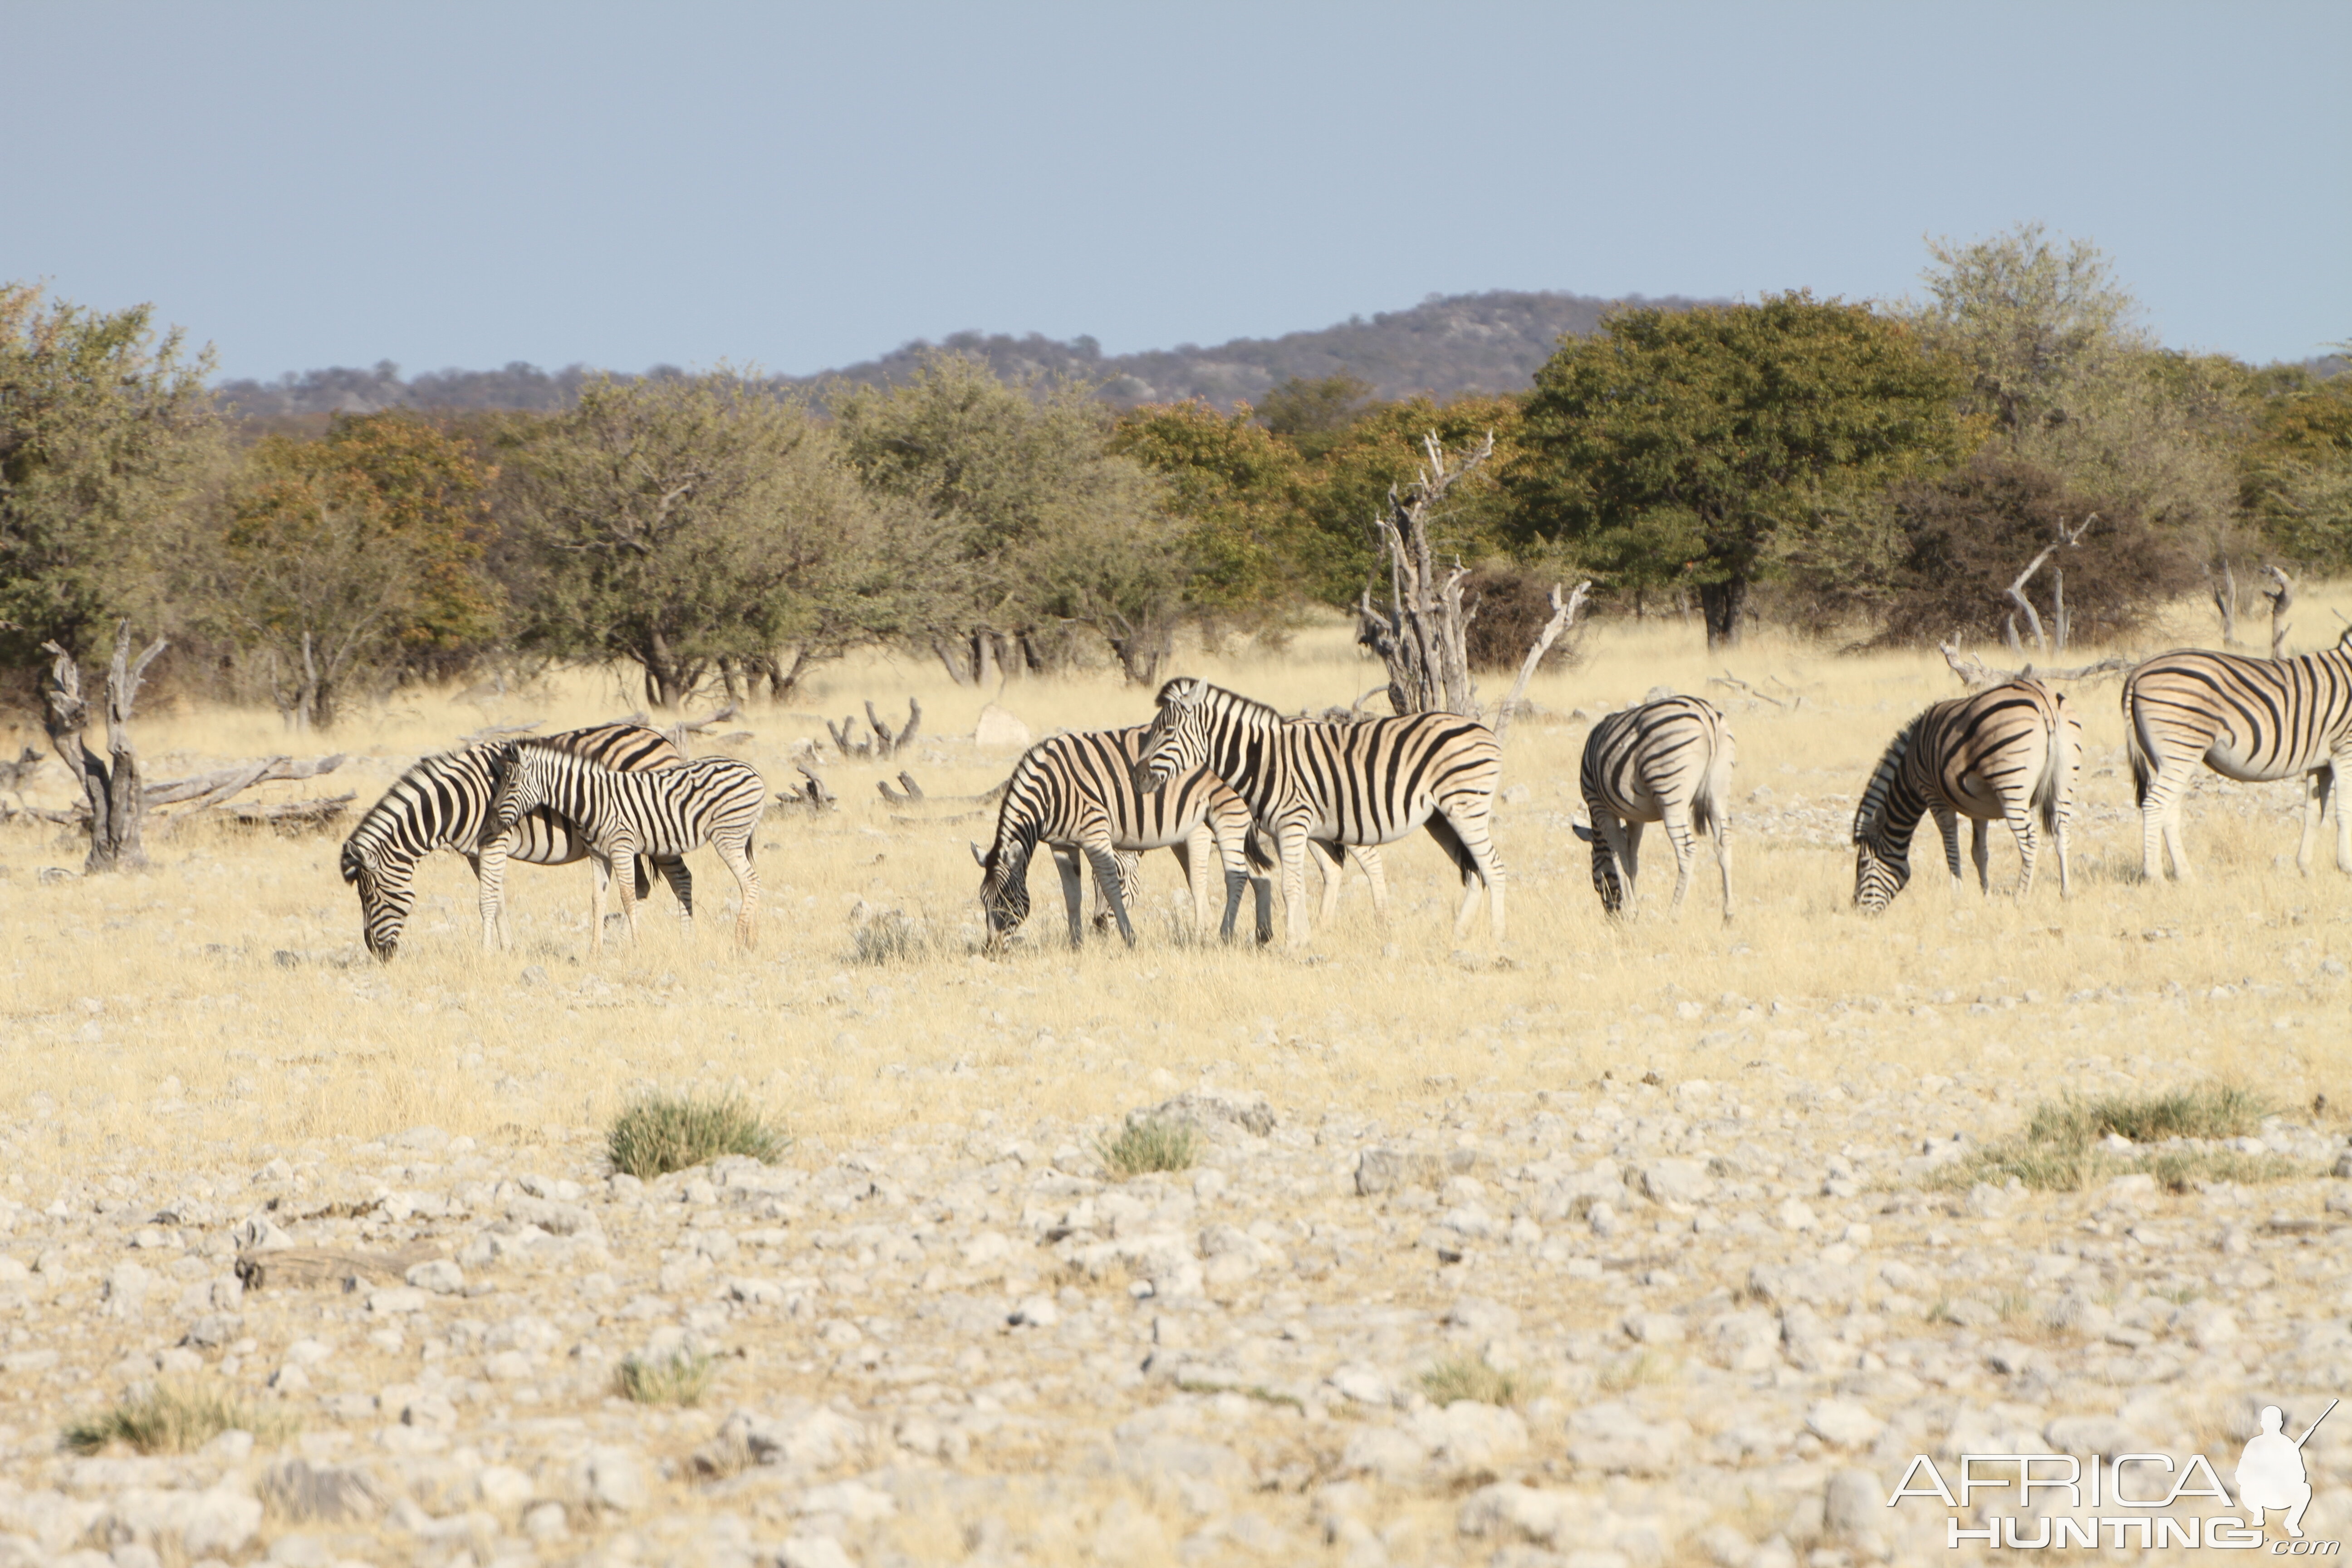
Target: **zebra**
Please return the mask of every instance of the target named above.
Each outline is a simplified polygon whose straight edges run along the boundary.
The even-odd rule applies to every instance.
[[[1139,851],[1172,848],[1193,890],[1197,921],[1205,928],[1209,911],[1208,855],[1213,847],[1223,863],[1227,898],[1220,934],[1232,938],[1244,884],[1255,889],[1259,941],[1271,940],[1270,885],[1250,870],[1252,821],[1246,805],[1212,774],[1197,771],[1166,790],[1150,794],[1137,790],[1134,769],[1145,727],[1053,735],[1022,754],[1007,784],[992,847],[971,847],[984,873],[980,895],[993,947],[1000,946],[1028,916],[1027,874],[1037,844],[1050,845],[1062,881],[1072,947],[1083,946],[1081,858],[1094,866],[1098,894],[1127,943],[1135,942],[1129,912]]]
[[[1467,931],[1483,885],[1489,896],[1493,934],[1499,944],[1505,933],[1504,874],[1488,833],[1492,802],[1500,776],[1499,747],[1486,726],[1459,715],[1437,712],[1351,721],[1286,721],[1273,708],[1194,678],[1176,678],[1162,687],[1136,764],[1139,786],[1153,790],[1204,767],[1242,795],[1261,827],[1272,836],[1283,870],[1288,942],[1297,946],[1307,936],[1303,889],[1306,847],[1311,839],[1335,846],[1383,846],[1424,825],[1461,871],[1465,892],[1455,923],[1457,938]]]
[[[740,895],[736,937],[744,947],[755,945],[759,885],[752,858],[754,834],[767,806],[766,783],[757,770],[734,758],[711,754],[655,772],[620,772],[538,741],[500,744],[492,756],[491,829],[500,837],[483,845],[486,878],[503,847],[504,836],[525,813],[545,805],[576,825],[591,853],[608,862],[633,944],[638,940],[634,874],[639,857],[680,856],[708,841],[737,879]],[[592,951],[602,952],[606,880],[598,880],[592,907]]]
[[[463,854],[482,886],[483,950],[511,941],[502,900],[502,868],[485,879],[480,841],[489,820],[491,747],[485,744],[426,757],[407,769],[360,821],[340,849],[341,875],[359,893],[365,945],[382,962],[394,957],[415,900],[414,867],[436,848]],[[548,736],[541,742],[594,759],[618,770],[641,771],[681,764],[685,758],[665,736],[632,723],[608,723]],[[589,856],[587,841],[551,808],[538,808],[521,816],[501,861],[507,858],[540,865],[566,865]],[[692,918],[692,879],[682,860],[671,856],[648,858],[676,895],[685,918]],[[638,897],[650,890],[643,868],[635,873]],[[606,874],[601,859],[594,868],[599,879]]]
[[[1909,879],[1908,846],[1923,812],[1936,816],[1956,894],[1963,888],[1957,817],[1971,818],[1971,854],[1982,891],[1990,893],[1989,825],[1996,816],[2008,822],[2022,857],[2017,899],[2031,894],[2042,827],[2052,834],[2058,857],[2062,899],[2072,894],[2067,834],[2081,751],[2081,729],[2062,695],[2030,676],[1930,705],[1896,734],[1865,786],[1851,830],[1856,851],[1855,906],[1868,912],[1881,911]]]
[[[1727,802],[1736,754],[1733,735],[1721,711],[1699,697],[1664,696],[1603,718],[1593,727],[1583,751],[1579,781],[1591,826],[1575,831],[1592,844],[1592,881],[1607,913],[1619,914],[1633,895],[1643,825],[1661,822],[1675,856],[1677,876],[1670,908],[1678,910],[1689,888],[1695,857],[1694,831],[1712,835],[1723,887],[1723,917],[1729,921],[1733,912]]]
[[[2152,881],[2160,879],[2159,839],[2179,880],[2192,879],[2179,828],[2181,802],[2196,762],[2242,782],[2270,782],[2302,775],[2305,785],[2303,832],[2296,857],[2298,869],[2308,875],[2314,847],[2329,799],[2352,768],[2352,627],[2347,627],[2335,647],[2292,658],[2267,659],[2196,649],[2172,651],[2139,664],[2126,679],[2122,698],[2136,801],[2142,814],[2143,876]],[[2352,873],[2352,823],[2336,799],[2336,867]]]

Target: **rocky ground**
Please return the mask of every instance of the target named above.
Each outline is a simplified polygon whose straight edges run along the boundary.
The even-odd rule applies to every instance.
[[[292,1149],[257,1170],[136,1173],[103,1166],[5,1209],[0,1563],[1276,1563],[1809,1568],[1947,1560],[1948,1510],[1932,1499],[1884,1506],[1913,1454],[2206,1452],[2226,1479],[2262,1403],[2282,1404],[2296,1432],[2352,1382],[2352,1188],[2340,1123],[2273,1117],[2239,1154],[2283,1156],[2297,1179],[2168,1192],[2142,1173],[2059,1194],[1956,1181],[1976,1146],[2022,1116],[2011,1074],[1865,1069],[1846,1084],[1807,1083],[1759,1062],[1727,1082],[1602,1079],[1550,1093],[1456,1096],[1394,1125],[1201,1090],[1160,1106],[1204,1133],[1193,1169],[1118,1181],[1102,1165],[1103,1124],[930,1128],[881,1145],[719,1163],[646,1183],[610,1174],[591,1130],[502,1148],[420,1127],[380,1142]],[[184,1456],[70,1452],[60,1433],[131,1394],[215,1386],[254,1393],[247,1424]],[[2334,1420],[2311,1441],[2314,1539],[2352,1524],[2352,1420]],[[698,1405],[631,1403],[615,1382],[629,1357],[659,1368],[713,1359]],[[2085,1092],[2146,1087],[2155,1064],[2088,1058],[2066,1066]],[[2018,997],[1975,1002],[1995,1031]]]

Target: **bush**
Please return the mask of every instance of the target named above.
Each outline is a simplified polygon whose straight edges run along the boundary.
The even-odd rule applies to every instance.
[[[2261,1097],[2238,1088],[2210,1085],[2144,1095],[2044,1102],[2034,1110],[2022,1139],[1989,1147],[1947,1173],[1942,1184],[1965,1188],[1982,1182],[1999,1185],[2011,1180],[2035,1191],[2078,1191],[2113,1177],[2146,1173],[2169,1192],[2187,1192],[2200,1183],[2253,1183],[2294,1179],[2308,1173],[2283,1156],[2203,1146],[2252,1133],[2272,1108]],[[2102,1141],[2119,1134],[2137,1147],[2109,1150]]]
[[[1475,610],[1465,634],[1468,661],[1474,671],[1516,673],[1553,613],[1549,595],[1558,578],[1507,568],[1482,567],[1471,573],[1463,586],[1465,615]],[[1573,662],[1572,644],[1578,639],[1573,629],[1555,642],[1539,668],[1557,669]]]
[[[76,1454],[95,1454],[118,1442],[146,1455],[192,1452],[227,1430],[243,1430],[260,1439],[276,1440],[289,1429],[291,1423],[282,1415],[257,1407],[225,1389],[206,1384],[162,1383],[144,1394],[125,1398],[111,1410],[68,1427],[62,1437],[66,1447]]]
[[[1479,1358],[1456,1355],[1442,1361],[1421,1375],[1420,1381],[1426,1396],[1441,1408],[1463,1400],[1499,1406],[1516,1405],[1531,1392],[1528,1381],[1516,1374],[1498,1370]]]
[[[1904,486],[1893,494],[1898,555],[1881,645],[1920,645],[1956,634],[1980,640],[2000,639],[2016,606],[2005,591],[2034,556],[2055,540],[2059,522],[2076,525],[2090,512],[2098,515],[2077,547],[2058,550],[2023,590],[2053,636],[2053,568],[2063,569],[2073,641],[2113,640],[2137,632],[2166,602],[2199,586],[2200,564],[2178,534],[2150,525],[2124,503],[2071,491],[2051,472],[2018,459],[1981,457],[1940,479]]]
[[[635,1355],[626,1356],[614,1372],[614,1391],[632,1403],[690,1407],[698,1405],[714,1376],[716,1363],[711,1356],[680,1351],[666,1358],[650,1359]]]
[[[1099,1152],[1107,1167],[1123,1179],[1151,1173],[1171,1173],[1191,1168],[1198,1155],[1198,1135],[1193,1126],[1185,1122],[1149,1119],[1129,1121],[1116,1138],[1099,1143]]]
[[[654,1095],[634,1101],[617,1116],[608,1132],[608,1154],[614,1172],[647,1180],[728,1155],[746,1155],[764,1163],[775,1163],[790,1146],[791,1139],[761,1120],[747,1103],[733,1094],[708,1100],[690,1095]]]

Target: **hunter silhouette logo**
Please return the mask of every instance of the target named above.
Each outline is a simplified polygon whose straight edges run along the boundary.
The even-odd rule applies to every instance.
[[[2262,1530],[2267,1510],[2288,1510],[2284,1524],[2291,1538],[2304,1538],[2301,1521],[2312,1496],[2302,1450],[2318,1426],[2341,1401],[2334,1399],[2298,1440],[2290,1443],[2283,1432],[2284,1414],[2278,1405],[2265,1405],[2259,1415],[2263,1432],[2247,1442],[2235,1472],[2240,1505],[2246,1510],[2250,1527]]]
[[[2078,1455],[2053,1452],[1963,1453],[1949,1481],[1930,1455],[1916,1454],[1886,1503],[1892,1509],[1911,1499],[1935,1499],[1951,1511],[1945,1521],[1948,1548],[1980,1541],[1989,1550],[2030,1551],[2057,1548],[2266,1550],[2275,1556],[2336,1556],[2340,1542],[2306,1539],[2302,1524],[2313,1495],[2303,1449],[2341,1400],[2333,1400],[2297,1438],[2287,1436],[2284,1410],[2273,1404],[2260,1409],[2258,1432],[2244,1444],[2234,1474],[2235,1501],[2205,1455],[2192,1453],[2184,1462],[2158,1452]],[[1988,1491],[2000,1500],[2000,1510],[1983,1513],[1971,1529],[1962,1516],[1985,1506]],[[2283,1513],[2284,1541],[2265,1538],[2264,1522],[2272,1512]],[[2173,1511],[2202,1499],[2210,1511],[2186,1517]]]

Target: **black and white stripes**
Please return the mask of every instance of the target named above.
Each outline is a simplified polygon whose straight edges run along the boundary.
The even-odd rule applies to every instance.
[[[509,938],[503,908],[501,869],[486,877],[480,853],[493,792],[490,747],[485,745],[425,758],[408,769],[362,817],[341,848],[341,879],[359,891],[365,944],[379,960],[394,956],[415,900],[414,872],[417,861],[438,848],[463,854],[482,883],[483,950]],[[539,742],[625,772],[677,766],[685,759],[666,737],[635,724],[614,723],[563,732]],[[586,839],[551,809],[538,808],[522,814],[500,858],[543,865],[569,864],[589,855]],[[690,919],[692,883],[685,864],[674,855],[647,858],[678,898],[682,910]],[[641,867],[634,891],[641,898],[649,888]],[[599,859],[595,873],[602,879],[606,866]]]
[[[1670,908],[1679,909],[1688,889],[1695,856],[1694,832],[1711,835],[1722,879],[1724,919],[1732,917],[1727,805],[1736,747],[1722,712],[1702,699],[1668,695],[1601,719],[1586,740],[1579,784],[1590,816],[1593,883],[1608,913],[1619,913],[1633,896],[1643,824],[1660,822],[1676,856],[1677,876]]]
[[[2017,895],[2021,900],[2032,889],[2042,827],[2052,833],[2059,862],[2062,898],[2072,891],[2067,835],[2080,754],[2080,725],[2067,710],[2063,698],[2035,679],[2020,679],[1930,706],[1896,734],[1865,786],[1852,828],[1856,852],[1854,903],[1866,911],[1882,910],[1909,879],[1908,848],[1922,814],[1937,818],[1956,893],[1961,886],[1958,816],[1972,819],[1971,853],[1981,888],[1989,892],[1989,822],[2005,820],[2017,839],[2022,863]]]
[[[1264,879],[1252,877],[1245,858],[1252,817],[1242,799],[1210,773],[1197,770],[1158,791],[1139,790],[1135,772],[1145,727],[1055,735],[1027,750],[1016,763],[1001,805],[994,842],[985,852],[972,847],[984,872],[981,894],[992,946],[1006,939],[1029,915],[1027,876],[1036,846],[1051,846],[1062,878],[1071,944],[1083,945],[1080,858],[1095,869],[1097,889],[1128,943],[1135,940],[1126,899],[1133,853],[1165,847],[1174,850],[1194,892],[1197,917],[1205,926],[1208,904],[1207,858],[1213,847],[1223,866],[1226,897],[1221,935],[1231,938],[1244,884],[1256,884],[1260,941],[1270,939],[1270,891]]]
[[[1504,875],[1489,835],[1491,806],[1500,776],[1499,751],[1491,731],[1475,720],[1437,712],[1351,722],[1286,722],[1273,708],[1195,679],[1180,678],[1163,686],[1139,761],[1139,778],[1146,788],[1159,788],[1204,767],[1242,795],[1262,828],[1273,837],[1283,870],[1288,940],[1295,944],[1305,940],[1304,871],[1307,844],[1377,845],[1391,842],[1424,825],[1459,868],[1465,888],[1456,934],[1467,931],[1482,886],[1488,891],[1494,934],[1499,942],[1505,931]]]
[[[490,806],[492,832],[501,834],[529,811],[544,806],[575,825],[593,853],[609,862],[634,942],[637,933],[633,869],[639,856],[677,856],[708,842],[737,879],[740,898],[736,931],[739,942],[749,947],[755,941],[759,885],[752,860],[753,837],[767,805],[765,780],[750,765],[728,756],[708,756],[652,772],[622,773],[541,742],[524,741],[498,747],[491,767],[497,786]],[[599,881],[593,907],[592,949],[602,948],[604,884]],[[485,877],[490,875],[504,841],[498,837],[484,844]]]
[[[2296,863],[2307,874],[2323,815],[2352,763],[2352,629],[2346,630],[2334,648],[2293,658],[2262,659],[2193,648],[2164,654],[2138,665],[2126,680],[2122,699],[2136,801],[2142,814],[2143,875],[2151,881],[2160,877],[2160,843],[2178,879],[2192,876],[2180,841],[2180,807],[2191,776],[2200,763],[2233,780],[2262,783],[2302,776],[2305,782],[2304,826]],[[2352,873],[2352,824],[2336,800],[2338,869]]]

